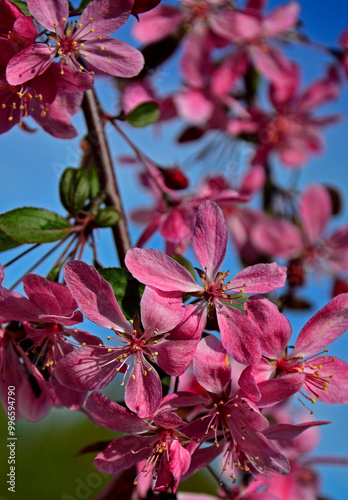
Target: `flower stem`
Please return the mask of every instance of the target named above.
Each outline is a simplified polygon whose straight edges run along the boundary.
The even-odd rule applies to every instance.
[[[106,205],[114,207],[120,213],[120,219],[117,225],[113,226],[112,231],[121,267],[124,267],[124,261],[126,253],[131,247],[130,239],[126,220],[122,205],[115,174],[111,158],[109,147],[105,133],[102,117],[103,116],[98,98],[94,90],[94,88],[85,92],[84,98],[82,104],[82,108],[85,118],[88,130],[88,135],[87,139],[92,149],[100,177],[102,187],[107,196]]]

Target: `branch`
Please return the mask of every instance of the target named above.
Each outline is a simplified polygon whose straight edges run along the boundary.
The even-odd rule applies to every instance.
[[[88,129],[88,135],[87,139],[92,149],[100,177],[102,187],[107,196],[106,205],[114,207],[120,214],[120,219],[117,225],[113,226],[112,229],[114,240],[121,266],[124,267],[124,261],[126,253],[131,247],[130,239],[126,220],[119,192],[118,187],[104,128],[100,104],[94,89],[85,92],[82,107]]]

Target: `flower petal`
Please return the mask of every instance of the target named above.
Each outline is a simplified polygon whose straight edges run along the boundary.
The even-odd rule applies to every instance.
[[[332,213],[332,205],[330,196],[326,188],[318,184],[311,184],[305,191],[301,198],[299,210],[303,231],[310,243],[315,242],[318,237],[322,234],[327,225]]]
[[[86,404],[86,408],[93,417],[93,420],[103,427],[117,432],[134,433],[139,433],[153,430],[153,427],[146,421],[131,413],[125,408],[114,402],[101,393],[97,392],[93,392],[87,399]]]
[[[155,357],[156,363],[164,372],[172,376],[179,376],[183,374],[190,364],[195,354],[198,343],[198,340],[162,340],[150,350],[158,353]]]
[[[293,1],[281,5],[271,11],[270,13],[265,19],[262,25],[263,29],[268,36],[272,37],[285,32],[295,27],[299,19],[301,5],[297,2]]]
[[[253,322],[251,322],[247,316],[235,308],[220,304],[216,308],[218,322],[220,330],[222,343],[227,352],[232,355],[235,360],[245,365],[256,364],[261,358],[261,352],[258,332]]]
[[[31,80],[35,77],[44,73],[51,64],[56,54],[56,47],[49,47],[45,44],[36,43],[22,50],[11,59],[6,68],[6,76],[7,80],[10,85],[19,85],[27,81]]]
[[[134,364],[125,389],[125,402],[127,406],[141,418],[147,418],[153,416],[162,401],[162,385],[158,374],[154,368],[143,358],[143,362]]]
[[[283,266],[279,266],[276,262],[271,264],[258,264],[245,268],[234,277],[227,285],[228,286],[227,290],[234,290],[243,289],[243,292],[247,293],[266,293],[282,287],[285,285],[287,273],[287,268]]]
[[[121,332],[131,333],[131,328],[123,314],[115,298],[111,285],[99,274],[95,268],[81,261],[71,261],[64,267],[64,277],[79,307],[86,318],[100,326],[107,328],[113,328]]]
[[[141,249],[135,248],[127,251],[125,262],[127,267],[133,276],[141,282],[164,291],[175,291],[190,292],[201,291],[204,289],[195,282],[190,273],[182,266],[161,251],[153,249]]]
[[[301,355],[305,356],[313,354],[321,350],[338,338],[348,329],[348,292],[337,296],[333,299],[310,319],[302,329],[296,341],[294,350],[290,354],[288,358]]]
[[[28,7],[30,12],[37,21],[45,28],[53,32],[57,31],[56,30],[56,24],[65,25],[66,21],[69,16],[69,5],[68,0],[27,0]],[[62,19],[65,18],[65,21]]]
[[[217,395],[222,395],[222,394],[231,382],[231,367],[229,357],[221,342],[211,334],[201,340],[198,345],[193,362],[193,370],[196,378],[200,385],[210,392]]]
[[[303,388],[311,397],[315,397],[321,402],[329,404],[348,404],[348,363],[336,357],[327,356],[327,359],[322,358],[316,358],[316,364],[320,365],[323,367],[317,370],[320,372],[320,378],[329,382],[327,390],[323,391],[315,389],[315,394],[310,391],[312,384],[306,384]]]
[[[205,270],[208,281],[214,281],[215,278],[225,257],[228,239],[227,229],[223,213],[218,205],[209,201],[205,201],[199,208],[197,213],[196,224],[194,230],[192,242],[194,250],[201,266]]]
[[[144,58],[140,51],[126,43],[116,39],[109,39],[105,39],[89,41],[85,42],[84,48],[87,62],[92,66],[102,71],[107,74],[119,77],[129,78],[138,75],[144,65]]]
[[[259,332],[259,335],[262,354],[267,357],[273,359],[279,359],[282,353],[288,344],[292,334],[291,324],[285,316],[279,312],[277,306],[268,300],[262,297],[255,296],[249,298],[245,304],[245,309],[249,318],[255,325]]]
[[[104,37],[111,35],[121,27],[129,18],[133,4],[133,0],[94,0],[89,3],[82,13],[79,19],[79,24],[83,24],[81,30],[85,30],[86,26],[93,30],[93,37],[103,36]],[[88,39],[88,35],[84,38]]]

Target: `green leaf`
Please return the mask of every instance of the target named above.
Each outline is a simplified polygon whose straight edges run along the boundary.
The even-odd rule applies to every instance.
[[[90,195],[91,199],[95,198],[99,195],[100,191],[100,184],[97,167],[96,164],[93,164],[90,171]]]
[[[145,287],[146,286],[140,283],[126,270],[118,268],[106,268],[102,269],[99,269],[99,273],[104,277],[104,279],[110,283],[113,289],[115,296],[127,319],[132,319],[135,313],[139,308],[139,303]]]
[[[83,169],[76,169],[69,166],[63,173],[61,177],[59,186],[60,198],[63,205],[70,214],[75,215],[82,209],[90,194],[90,183],[89,174]]]
[[[61,239],[71,233],[71,226],[68,221],[56,213],[43,209],[31,207],[23,207],[5,213],[0,215],[0,229],[12,238],[21,243],[44,243],[53,242]]]
[[[10,2],[18,7],[19,7],[23,14],[27,16],[31,16],[31,14],[26,3],[24,1],[18,0],[10,0]]]
[[[22,244],[14,240],[5,233],[2,231],[0,231],[0,252],[2,252],[16,247],[21,245]]]
[[[81,0],[80,4],[78,8],[80,11],[80,9],[84,9],[92,0]]]
[[[110,227],[115,225],[119,222],[120,216],[119,212],[113,207],[107,207],[100,210],[95,220],[95,224],[96,223],[98,227]]]
[[[131,111],[126,118],[127,122],[134,127],[140,128],[151,124],[155,122],[159,119],[160,114],[160,110],[158,105],[152,101],[148,101],[150,102],[145,102],[141,104]]]
[[[52,281],[58,282],[59,280],[59,275],[62,268],[64,264],[64,262],[63,262],[54,266],[49,272],[46,277],[47,280]]]

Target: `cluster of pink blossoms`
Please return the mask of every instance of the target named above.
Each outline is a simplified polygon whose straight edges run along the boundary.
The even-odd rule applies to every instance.
[[[129,19],[133,5],[133,0],[93,0],[82,13],[78,21],[69,21],[69,0],[49,1],[28,0],[27,5],[32,16],[45,29],[38,34],[32,18],[23,14],[20,9],[7,0],[1,0],[0,5],[0,15],[5,21],[0,24],[0,133],[4,133],[18,123],[23,126],[23,118],[30,115],[47,132],[56,137],[63,138],[72,138],[78,134],[69,119],[80,109],[84,91],[92,88],[94,81],[93,72],[128,78],[137,75],[144,65],[143,56],[138,50],[121,41],[109,37]]]
[[[287,348],[292,332],[290,323],[273,302],[259,295],[284,287],[287,269],[276,264],[259,264],[245,268],[230,280],[228,271],[219,270],[225,258],[228,234],[222,211],[216,203],[207,200],[198,209],[192,240],[194,251],[203,270],[196,269],[201,282],[197,282],[187,269],[159,250],[134,248],[127,252],[126,265],[135,278],[146,285],[140,303],[140,310],[129,322],[125,317],[110,285],[95,268],[80,261],[69,261],[64,270],[66,286],[51,282],[34,274],[27,274],[22,281],[28,298],[0,287],[1,353],[1,396],[5,402],[8,385],[15,385],[18,389],[17,417],[35,421],[44,417],[52,406],[66,406],[72,410],[81,410],[95,422],[109,429],[127,434],[102,447],[94,462],[99,471],[114,474],[137,464],[138,471],[133,487],[148,488],[154,480],[154,491],[177,490],[179,483],[221,455],[221,477],[227,472],[233,480],[251,474],[271,491],[276,477],[293,473],[290,465],[294,460],[289,451],[300,434],[311,427],[329,423],[312,421],[295,424],[283,420],[277,408],[297,392],[302,400],[344,404],[348,402],[347,363],[328,355],[326,347],[348,329],[348,294],[340,294],[315,315],[302,329],[292,351]],[[125,386],[125,408],[96,390],[106,387],[118,375]],[[107,342],[74,327],[84,317],[108,331]],[[178,378],[174,390],[162,396],[162,373]],[[235,306],[245,294],[251,295],[240,309]],[[238,378],[231,372],[237,361],[240,365]],[[277,425],[271,425],[268,418],[271,414]],[[218,332],[219,336],[206,332],[207,328]],[[193,366],[190,383],[186,375]],[[90,450],[99,450],[94,444]]]

